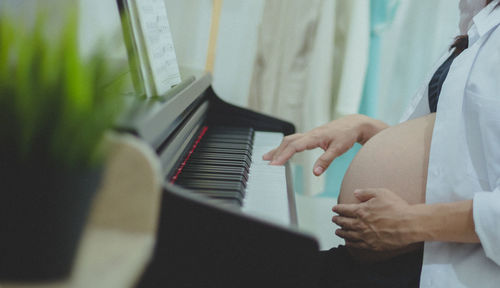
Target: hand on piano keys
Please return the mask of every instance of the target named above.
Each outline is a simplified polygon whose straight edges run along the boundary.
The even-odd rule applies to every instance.
[[[263,159],[270,160],[272,165],[281,165],[285,163],[296,153],[317,148],[321,148],[325,151],[317,160],[313,166],[313,171],[314,175],[319,176],[324,173],[334,159],[348,151],[356,142],[363,144],[370,139],[370,137],[382,130],[387,128],[387,124],[377,120],[372,119],[360,114],[354,114],[335,120],[304,133],[298,133],[285,137],[283,141],[273,149],[263,155]]]
[[[242,212],[247,213],[286,225],[290,224],[290,210],[288,198],[285,167],[269,165],[269,162],[262,159],[264,153],[279,145],[283,138],[283,133],[255,131],[251,128],[227,127],[204,127],[198,138],[185,160],[178,169],[171,182],[197,193],[213,198],[218,199],[227,204],[241,206]]]

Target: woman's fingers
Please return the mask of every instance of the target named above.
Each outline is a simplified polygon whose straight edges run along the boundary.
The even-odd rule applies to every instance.
[[[362,238],[360,233],[356,231],[347,230],[341,229],[337,229],[335,232],[336,235],[346,240],[347,241],[353,242],[357,242],[362,241]]]
[[[279,148],[276,148],[272,150],[263,155],[263,160],[269,161],[272,160],[272,159],[274,155],[278,149]]]
[[[303,134],[299,133],[285,137],[282,142],[278,147],[263,155],[263,159],[271,161],[271,165],[282,165],[288,161],[295,153],[320,147],[325,151],[321,157],[319,157],[313,167],[313,174],[318,176],[324,173],[334,159],[347,151],[356,141],[359,135],[359,130],[355,124],[359,122],[351,116],[336,120]]]
[[[307,134],[294,134],[284,138],[280,146],[263,155],[263,160],[271,160],[270,164],[275,165],[282,165],[288,161],[295,153],[303,151],[307,149],[312,149],[318,147],[317,142],[315,144],[316,138],[308,136]]]
[[[338,216],[333,216],[332,218],[332,222],[336,224],[345,230],[356,230],[359,228],[358,219],[346,217]]]
[[[330,147],[318,158],[313,167],[313,171],[314,175],[319,176],[327,169],[333,160],[337,157],[342,154],[338,149],[331,147]]]
[[[301,134],[297,133],[297,134],[290,135],[285,137],[282,141],[280,145],[276,148],[270,151],[263,155],[263,160],[273,160],[280,155],[283,150],[284,149],[293,141],[303,136],[303,134]]]
[[[345,246],[351,248],[355,248],[369,250],[371,247],[369,245],[362,241],[350,241],[346,240],[345,242]]]
[[[318,146],[314,142],[314,138],[306,137],[300,137],[302,138],[297,138],[288,143],[282,150],[277,152],[274,156],[271,164],[276,165],[282,165],[292,157],[295,153],[303,151],[307,149],[312,149]]]
[[[333,205],[332,211],[337,214],[344,217],[354,218],[358,218],[358,210],[362,207],[361,205],[363,204],[338,204],[334,206]]]

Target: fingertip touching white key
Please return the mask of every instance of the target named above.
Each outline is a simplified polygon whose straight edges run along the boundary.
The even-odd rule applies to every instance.
[[[255,131],[254,138],[252,156],[252,162],[248,179],[245,197],[243,201],[242,211],[256,217],[279,224],[288,226],[291,224],[290,213],[290,209],[288,200],[286,178],[286,171],[285,166],[279,166],[269,165],[269,161],[262,160],[262,156],[269,151],[279,146],[284,136],[283,133]]]

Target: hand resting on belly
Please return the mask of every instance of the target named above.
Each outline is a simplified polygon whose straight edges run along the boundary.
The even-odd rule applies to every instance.
[[[427,171],[430,147],[435,117],[435,113],[426,116],[408,121],[386,129],[373,136],[361,149],[351,163],[344,177],[338,200],[338,204],[359,203],[358,199],[353,195],[354,189],[365,188],[386,188],[396,193],[410,204],[424,203],[427,178]],[[367,250],[350,248],[351,254],[357,259],[364,262],[383,260],[421,247],[422,243],[417,243],[395,250],[378,252]]]

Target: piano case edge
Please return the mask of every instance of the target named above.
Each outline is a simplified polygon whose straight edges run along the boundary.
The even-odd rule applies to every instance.
[[[207,120],[207,125],[228,125],[244,127],[252,127],[256,130],[275,132],[280,132],[285,135],[289,135],[295,133],[295,127],[292,123],[254,111],[228,103],[223,100],[216,94],[211,85],[211,74],[207,73],[202,76],[195,79],[196,80],[186,79],[185,83],[181,85],[182,89],[178,90],[176,94],[171,96],[167,100],[160,97],[153,99],[149,99],[130,101],[128,108],[115,126],[116,131],[133,134],[146,141],[156,149],[167,140],[176,127],[166,127],[172,129],[167,129],[159,124],[171,121],[175,126],[179,125],[200,105],[207,100],[210,104]],[[185,104],[180,106],[186,109],[186,112],[178,112],[177,103],[184,102],[185,97],[191,99],[190,105]]]
[[[295,133],[295,126],[290,122],[273,117],[245,108],[240,107],[226,102],[217,95],[211,85],[206,91],[210,104],[208,123],[214,125],[222,125],[228,121],[228,116],[230,117],[231,125],[238,126],[251,127],[258,131],[280,132],[288,135]]]
[[[319,262],[318,243],[314,238],[301,232],[271,224],[241,213],[233,208],[222,207],[201,196],[195,195],[179,187],[166,183],[163,189],[162,206],[155,249],[153,258],[137,287],[300,287],[316,287],[319,276]]]

